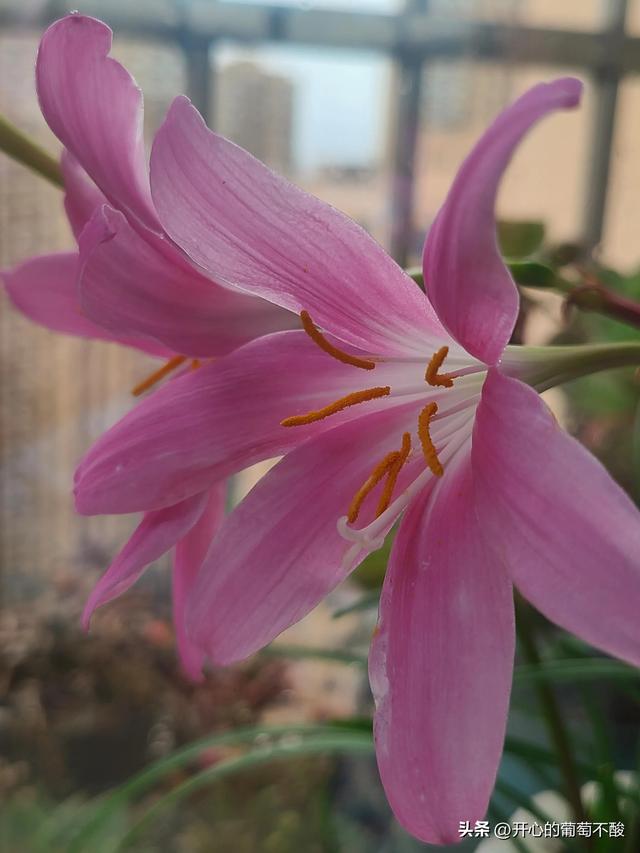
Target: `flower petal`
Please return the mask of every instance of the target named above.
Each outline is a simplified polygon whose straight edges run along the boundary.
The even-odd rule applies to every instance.
[[[319,349],[303,332],[290,331],[267,336],[248,344],[220,360],[171,381],[152,394],[100,438],[81,463],[76,474],[76,508],[85,514],[137,512],[174,504],[195,493],[209,489],[213,483],[256,462],[282,454],[316,433],[388,404],[388,399],[372,400],[306,426],[282,427],[282,419],[323,407],[346,394],[369,385],[392,385],[386,370],[398,369],[396,365],[379,365],[364,378],[363,371],[333,359]]]
[[[597,460],[574,439],[562,431],[544,403],[530,387],[492,370],[484,385],[473,438],[473,459],[478,491],[478,511],[487,534],[494,542],[508,565],[514,583],[524,596],[551,620],[590,643],[636,665],[640,665],[640,632],[637,603],[640,598],[640,512]]]
[[[185,621],[185,609],[187,599],[213,538],[224,518],[227,487],[226,482],[221,482],[211,488],[204,511],[196,523],[176,544],[173,566],[173,614],[177,645],[182,667],[185,673],[195,681],[201,680],[204,656],[200,650],[196,648],[187,635]]]
[[[50,25],[41,40],[36,65],[36,84],[42,111],[48,124],[66,148],[70,151],[112,204],[132,214],[144,225],[155,231],[160,229],[150,196],[142,129],[142,93],[124,67],[108,56],[112,41],[112,32],[107,25],[93,18],[73,13]]]
[[[155,138],[151,159],[152,192],[163,226],[175,242],[217,281],[247,290],[295,312],[308,310],[315,322],[344,341],[372,352],[396,355],[432,353],[434,336],[441,340],[443,331],[423,293],[364,230],[343,214],[281,178],[242,149],[209,130],[194,107],[183,97],[176,98]]]
[[[512,588],[506,572],[487,549],[475,519],[468,454],[451,466],[430,497],[424,493],[414,500],[402,522],[392,550],[380,604],[380,621],[372,642],[369,670],[376,706],[374,729],[378,764],[383,785],[396,817],[410,833],[429,843],[442,844],[459,842],[459,821],[482,819],[487,809],[503,747],[512,674],[515,642]]]
[[[564,78],[534,86],[498,117],[476,145],[461,167],[445,201],[429,232],[424,251],[423,266],[427,293],[442,322],[451,334],[467,351],[491,365],[498,360],[511,335],[517,317],[519,302],[517,289],[501,258],[496,239],[494,211],[495,199],[500,179],[517,145],[534,123],[553,110],[575,107],[579,102],[582,84],[575,78]]]
[[[206,505],[207,495],[199,494],[180,503],[156,512],[147,513],[125,545],[94,588],[84,608],[82,619],[83,627],[88,630],[91,617],[96,608],[121,595],[133,585],[148,566],[169,551],[193,526],[202,514]]]
[[[119,334],[106,330],[85,316],[81,311],[77,293],[78,253],[72,252],[37,256],[1,274],[6,290],[14,306],[31,320],[51,330],[79,337],[116,342],[139,349],[151,355],[166,355],[168,351],[163,345],[137,337]]]
[[[367,553],[361,549],[359,557],[345,559],[352,546],[337,530],[338,519],[345,514],[354,495],[368,477],[374,465],[388,452],[397,448],[408,418],[415,418],[415,406],[385,410],[332,429],[288,454],[260,480],[250,493],[225,520],[203,564],[186,614],[192,639],[218,665],[230,664],[252,654],[311,611],[355,566]]]
[[[62,149],[61,164],[65,189],[64,206],[74,235],[77,240],[96,209],[105,203],[106,199],[103,194],[91,180],[75,158],[67,149]]]
[[[98,209],[80,239],[81,274],[79,283],[80,301],[84,312],[109,329],[156,340],[176,352],[193,357],[210,357],[224,355],[256,337],[300,324],[295,315],[256,297],[218,286],[189,267],[178,265],[149,242],[142,239],[121,213],[104,206]]]

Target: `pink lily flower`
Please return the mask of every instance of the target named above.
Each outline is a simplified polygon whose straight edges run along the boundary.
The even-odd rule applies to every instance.
[[[304,329],[270,335],[162,388],[104,435],[81,463],[76,476],[76,504],[81,513],[156,511],[201,492],[212,481],[269,456],[285,454],[223,523],[204,561],[187,607],[187,631],[215,664],[230,664],[255,652],[305,615],[375,547],[402,515],[387,571],[370,658],[370,678],[376,703],[375,736],[380,774],[394,813],[410,833],[429,843],[457,842],[459,821],[482,819],[492,790],[504,741],[514,656],[513,586],[551,620],[609,653],[640,664],[636,606],[640,591],[640,519],[637,508],[598,462],[559,427],[537,392],[581,374],[638,360],[638,347],[508,347],[518,310],[518,292],[497,250],[493,210],[498,184],[516,146],[533,124],[553,111],[578,105],[581,82],[565,77],[533,88],[499,116],[465,161],[430,232],[424,250],[425,295],[364,231],[332,208],[285,182],[237,147],[208,130],[186,100],[176,100],[156,138],[151,159],[153,200],[166,232],[200,266],[224,280],[300,314]]]
[[[37,89],[43,115],[64,146],[61,162],[65,187],[65,210],[79,250],[35,257],[2,274],[6,290],[16,308],[35,322],[55,331],[87,338],[114,341],[152,355],[171,359],[157,374],[161,376],[191,359],[216,358],[259,336],[297,324],[295,316],[265,300],[221,286],[189,260],[164,232],[152,202],[142,129],[143,95],[126,69],[109,56],[113,33],[103,22],[73,13],[50,26],[41,40],[36,65]],[[94,609],[125,591],[149,564],[174,547],[174,605],[178,644],[185,670],[194,677],[200,668],[202,655],[190,644],[183,630],[182,603],[208,543],[223,518],[225,486],[214,482],[198,496],[146,516],[91,594],[82,620],[86,626]]]

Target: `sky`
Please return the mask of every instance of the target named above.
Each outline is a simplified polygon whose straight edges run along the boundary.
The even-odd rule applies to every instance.
[[[372,165],[381,159],[386,133],[389,96],[390,64],[379,55],[356,52],[278,46],[250,49],[236,48],[229,45],[216,50],[216,59],[223,63],[239,58],[248,59],[264,64],[268,69],[286,75],[294,83],[294,150],[297,166],[306,172],[324,165]],[[336,8],[351,11],[394,12],[401,0],[320,0],[313,2],[278,0],[278,4],[306,8]],[[232,0],[240,4],[245,0]]]

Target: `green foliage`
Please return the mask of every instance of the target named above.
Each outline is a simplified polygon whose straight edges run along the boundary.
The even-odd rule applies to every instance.
[[[379,590],[383,582],[395,534],[395,529],[386,538],[385,542],[381,548],[369,554],[351,576],[354,582],[360,587],[367,590]]]
[[[590,339],[604,342],[627,341],[636,341],[640,339],[640,330],[610,317],[595,313],[584,315],[582,322],[584,335]],[[597,277],[607,287],[621,296],[632,300],[640,303],[640,269],[626,276],[608,268],[598,268]]]
[[[559,282],[557,274],[550,266],[538,261],[509,261],[507,264],[512,275],[516,283],[523,286],[531,286],[541,288],[553,288],[558,286]]]
[[[497,224],[498,242],[502,253],[506,258],[515,259],[530,257],[541,249],[545,236],[545,227],[542,221],[532,221],[500,220]]]
[[[372,758],[373,748],[370,716],[311,725],[254,726],[204,738],[161,759],[106,796],[91,801],[69,800],[57,806],[34,794],[10,799],[0,815],[0,849],[40,853],[111,853],[133,849],[138,853],[160,850],[162,837],[181,838],[180,850],[207,853],[215,836],[218,851],[234,853],[294,853],[301,848],[315,853],[367,850],[357,827],[342,815],[334,815],[326,799],[330,755]],[[587,727],[591,725],[591,736],[576,738],[578,753],[576,763],[582,782],[596,782],[588,809],[589,819],[606,822],[621,819],[631,828],[640,805],[637,786],[622,784],[614,771],[618,764],[607,716],[599,705],[602,690],[589,697]],[[490,810],[495,819],[507,820],[516,807],[524,807],[540,821],[557,819],[543,810],[531,794],[543,789],[559,789],[555,751],[529,731],[526,735],[509,734],[505,744],[505,757]],[[517,666],[514,689],[515,697],[538,679],[552,680],[555,684],[596,684],[640,680],[640,672],[610,659],[588,657],[588,647],[572,639],[548,648],[552,656],[539,664]],[[577,653],[577,657],[557,659],[556,654]],[[276,778],[288,780],[284,789],[274,784]],[[420,847],[406,839],[406,850],[416,850]],[[326,656],[320,649],[306,652]],[[595,846],[596,853],[610,848]]]
[[[640,498],[640,419],[636,419],[639,409],[639,384],[633,368],[622,368],[584,377],[568,384],[563,388],[568,401],[574,434],[599,457],[611,473],[631,495]],[[640,341],[640,329],[602,314],[575,310],[572,314],[572,322],[554,342],[561,343],[600,342],[607,343]],[[608,268],[598,268],[595,276],[605,286],[624,298],[640,302],[640,269],[626,277]]]
[[[69,798],[61,803],[52,802],[45,794],[30,788],[23,789],[4,799],[0,815],[0,850],[15,853],[69,853],[70,847],[79,830],[91,820],[95,809],[95,802],[84,800],[78,797]],[[126,831],[129,819],[128,806],[124,804],[110,813],[107,820],[91,834],[91,853],[110,853],[113,847],[113,836]],[[137,853],[146,853],[150,848],[145,844],[138,848]]]

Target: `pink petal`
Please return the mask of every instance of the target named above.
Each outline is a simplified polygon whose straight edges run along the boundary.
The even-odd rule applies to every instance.
[[[247,290],[295,312],[307,309],[316,323],[343,340],[368,351],[399,355],[433,352],[434,346],[428,339],[442,336],[442,330],[425,296],[366,232],[343,214],[277,176],[249,154],[208,129],[187,98],[177,97],[156,136],[151,157],[152,192],[163,226],[176,243],[217,281]]]
[[[150,195],[142,130],[142,93],[124,67],[108,56],[112,41],[112,33],[108,26],[93,18],[73,13],[52,24],[45,33],[39,47],[36,68],[36,80],[41,109],[51,129],[113,204],[133,215],[144,225],[157,231],[159,226]]]
[[[83,229],[97,208],[106,202],[106,198],[91,180],[75,158],[68,150],[64,149],[62,153],[61,164],[65,188],[64,206],[74,235],[78,239]]]
[[[78,298],[76,281],[77,277],[78,256],[75,252],[37,256],[1,274],[10,300],[18,310],[33,321],[51,330],[85,338],[112,341],[139,349],[151,355],[165,355],[168,351],[162,345],[136,337],[113,333],[104,329],[82,314]]]
[[[349,504],[376,464],[386,453],[399,447],[402,431],[415,413],[415,405],[398,409],[388,409],[331,430],[297,448],[271,469],[225,520],[203,564],[187,612],[190,633],[195,643],[217,664],[228,664],[251,655],[309,612],[354,568],[358,561],[345,559],[352,544],[338,533],[337,520],[346,514]]]
[[[98,209],[80,239],[81,274],[80,281],[80,300],[85,313],[111,330],[156,340],[176,352],[194,357],[222,356],[256,337],[300,324],[296,316],[259,298],[220,287],[199,274],[192,268],[178,265],[149,242],[142,239],[122,214],[104,205]]]
[[[500,179],[517,145],[532,126],[551,111],[575,107],[579,102],[582,84],[575,78],[562,78],[532,88],[501,114],[485,133],[462,165],[445,202],[429,232],[424,251],[423,266],[427,293],[442,322],[451,334],[467,351],[489,364],[496,363],[509,340],[517,317],[519,302],[518,292],[501,258],[496,241],[494,205]]]
[[[138,512],[174,504],[193,494],[209,489],[215,482],[258,461],[280,455],[316,433],[388,404],[387,398],[358,405],[309,426],[282,427],[283,418],[320,408],[352,391],[376,385],[391,384],[383,370],[365,371],[338,362],[319,349],[304,333],[291,331],[270,335],[248,344],[226,357],[169,382],[147,398],[98,440],[79,466],[76,476],[76,508],[83,514]]]
[[[492,538],[508,565],[513,581],[523,595],[552,621],[607,652],[640,666],[640,631],[637,606],[640,599],[640,512],[597,460],[573,438],[564,433],[535,391],[518,381],[491,370],[484,387],[473,439],[473,463],[477,482],[479,514],[488,537]]]
[[[182,667],[185,673],[195,681],[201,680],[204,655],[191,641],[187,635],[185,623],[185,609],[187,599],[212,540],[224,517],[227,488],[223,481],[213,486],[209,493],[206,507],[198,520],[188,532],[176,543],[173,568],[173,614],[177,645]]]
[[[379,770],[386,793],[397,819],[411,833],[427,843],[442,844],[459,842],[459,821],[483,819],[492,790],[503,746],[514,657],[514,623],[512,589],[508,576],[486,547],[475,520],[469,458],[463,458],[450,467],[431,498],[423,493],[414,500],[401,524],[391,554],[380,605],[380,621],[372,643],[369,670],[376,706],[374,729]]]
[[[207,495],[200,494],[192,497],[180,503],[157,512],[147,512],[131,537],[92,591],[84,609],[82,618],[83,628],[88,629],[91,617],[96,608],[121,595],[135,583],[147,567],[166,553],[192,528],[202,514],[206,505]]]

